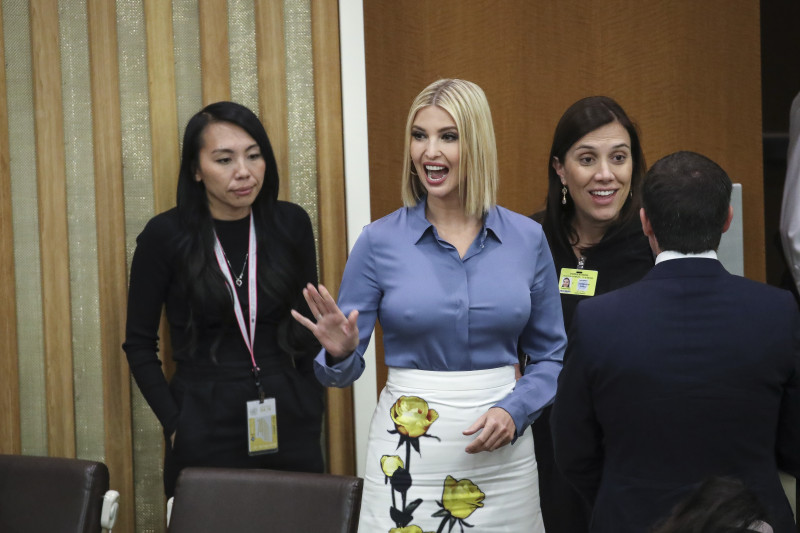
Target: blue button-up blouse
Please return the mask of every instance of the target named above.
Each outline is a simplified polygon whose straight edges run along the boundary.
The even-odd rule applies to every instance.
[[[436,229],[425,217],[425,199],[413,207],[400,209],[366,226],[354,245],[345,269],[337,301],[345,316],[357,308],[360,343],[352,356],[331,366],[327,365],[324,349],[315,359],[315,373],[323,385],[342,387],[352,384],[362,373],[365,365],[363,355],[377,319],[382,324],[386,366],[439,371],[458,371],[488,369],[515,364],[518,360],[518,345],[530,360],[512,392],[495,406],[505,409],[512,416],[519,436],[553,399],[566,345],[561,306],[553,261],[541,226],[529,218],[500,207],[493,208],[486,216],[483,228],[462,259],[454,246],[439,238]]]

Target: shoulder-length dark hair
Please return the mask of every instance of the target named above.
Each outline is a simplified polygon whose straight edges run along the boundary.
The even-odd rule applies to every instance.
[[[257,284],[273,301],[278,303],[284,315],[279,330],[278,340],[281,348],[293,355],[308,350],[310,338],[289,314],[291,307],[305,308],[305,304],[299,302],[305,282],[298,274],[304,270],[297,267],[300,255],[297,247],[276,209],[279,186],[277,164],[267,133],[257,116],[248,108],[237,103],[224,101],[209,104],[190,119],[185,129],[177,190],[177,207],[182,229],[179,250],[184,288],[189,300],[190,314],[189,326],[194,339],[198,328],[203,326],[204,312],[209,310],[232,320],[233,315],[230,295],[214,254],[214,227],[205,186],[196,176],[199,164],[199,152],[203,146],[205,129],[212,123],[224,122],[240,127],[256,141],[265,164],[265,172],[261,189],[251,206],[255,223],[258,249],[270,252],[258,254]]]
[[[566,204],[562,204],[562,183],[553,165],[556,158],[563,164],[568,150],[585,135],[599,128],[615,121],[622,125],[629,134],[631,142],[632,171],[630,195],[623,205],[617,219],[606,232],[604,239],[610,236],[638,216],[640,204],[640,190],[646,167],[637,128],[619,104],[611,98],[604,96],[590,96],[577,101],[566,110],[557,124],[548,161],[548,187],[545,216],[543,223],[548,236],[552,240],[551,244],[567,249],[577,242],[578,236],[572,224],[575,212],[575,206],[571,196],[567,195]]]

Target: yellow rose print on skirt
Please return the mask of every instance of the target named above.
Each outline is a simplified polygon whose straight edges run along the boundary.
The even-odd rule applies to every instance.
[[[411,448],[421,454],[419,442],[420,437],[439,438],[427,434],[428,429],[438,418],[438,413],[433,409],[429,409],[428,403],[424,399],[414,396],[400,396],[391,408],[389,414],[395,426],[395,430],[388,430],[392,434],[400,434],[397,449],[405,443],[405,462],[398,456],[391,456],[385,455],[381,457],[381,467],[387,480],[391,482],[392,502],[390,509],[390,516],[399,531],[409,526],[413,518],[413,513],[422,502],[421,497],[408,503],[407,494],[412,484],[412,478],[410,470]],[[401,506],[397,506],[396,493],[401,493]]]
[[[474,435],[464,435],[464,431],[511,392],[516,384],[514,368],[509,367],[476,372],[447,372],[397,368],[390,368],[387,380],[371,419],[359,526],[361,531],[371,533],[498,533],[517,532],[544,533],[539,505],[538,485],[533,438],[527,430],[511,445],[480,454],[468,454],[465,448],[475,439]]]
[[[436,533],[444,531],[445,525],[449,522],[449,532],[457,522],[463,532],[464,526],[473,527],[464,520],[480,507],[483,507],[484,494],[470,479],[455,480],[452,476],[448,475],[444,483],[442,497],[442,501],[437,503],[442,508],[433,515],[444,517]]]
[[[390,415],[395,424],[397,432],[408,437],[414,438],[419,437],[425,434],[430,426],[438,417],[438,413],[434,410],[428,408],[428,403],[422,398],[411,396],[401,396],[391,408]]]
[[[381,466],[382,470],[387,477],[387,479],[392,477],[393,473],[399,468],[402,468],[404,465],[402,460],[399,456],[395,455],[389,456],[390,455],[385,455],[381,457]]]
[[[401,458],[396,455],[383,455],[380,460],[386,483],[391,483],[392,506],[390,508],[390,514],[392,519],[398,527],[406,524],[411,521],[413,512],[422,502],[421,498],[409,504],[406,503],[407,492],[411,485],[411,478],[409,472],[404,468],[404,464]],[[396,498],[396,493],[400,493],[402,506],[398,509]]]
[[[409,526],[400,528],[393,528],[389,530],[389,533],[424,533],[422,529],[418,526],[414,525]],[[432,532],[427,532],[430,533]]]

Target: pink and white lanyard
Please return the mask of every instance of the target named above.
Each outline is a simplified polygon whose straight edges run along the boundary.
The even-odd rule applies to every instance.
[[[256,247],[256,239],[253,214],[251,210],[250,216],[248,262],[249,333],[230,269],[220,242],[215,231],[215,241],[214,250],[220,269],[225,277],[233,300],[234,310],[241,334],[250,354],[255,382],[259,395],[259,399],[263,402],[265,395],[260,382],[260,369],[256,363],[254,355],[254,346],[257,311],[257,291],[256,274],[257,270]]]

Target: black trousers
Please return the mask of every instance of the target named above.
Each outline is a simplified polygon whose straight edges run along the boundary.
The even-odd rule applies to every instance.
[[[578,492],[574,490],[556,466],[554,458],[554,451],[550,420],[551,407],[547,407],[532,426],[536,458],[538,469],[540,502],[546,533],[587,533],[589,529],[591,510],[589,506]]]
[[[261,379],[266,396],[276,398],[278,452],[253,456],[248,455],[248,432],[246,402],[258,397],[253,377],[247,373],[234,375],[212,375],[178,371],[171,383],[171,390],[181,410],[173,447],[167,434],[164,466],[164,486],[167,497],[173,496],[178,475],[184,467],[201,466],[236,468],[261,468],[298,471],[320,472],[324,470],[321,439],[321,430],[323,410],[323,389],[312,374],[301,375],[295,368],[285,365],[262,375]]]

